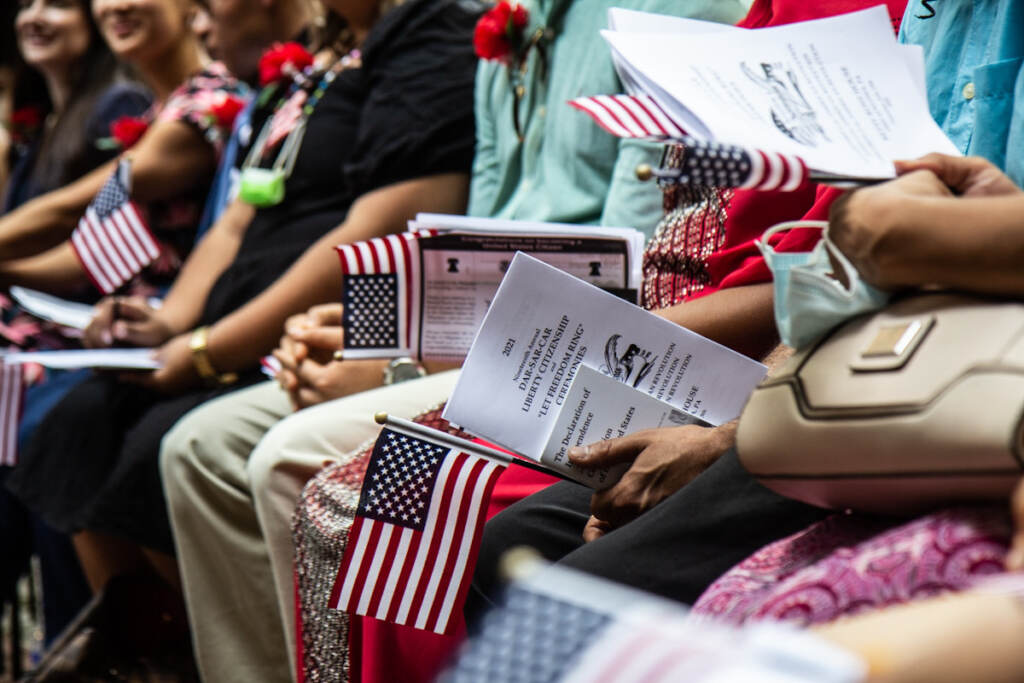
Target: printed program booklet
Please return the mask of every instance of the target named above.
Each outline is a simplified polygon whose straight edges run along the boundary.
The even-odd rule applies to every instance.
[[[554,266],[631,301],[636,301],[641,279],[641,265],[644,236],[636,229],[499,220],[423,213],[409,223],[409,233],[338,247],[343,260],[343,279],[345,356],[351,358],[411,356],[429,360],[459,362],[465,357],[503,277],[516,252],[526,252]],[[393,267],[388,254],[402,254]],[[371,260],[361,254],[379,255]]]
[[[920,47],[898,44],[885,6],[832,17],[761,29],[745,29],[698,21],[613,9],[608,16],[611,29],[602,32],[621,76],[632,94],[649,94],[691,137],[798,156],[814,171],[850,178],[878,179],[895,176],[893,160],[915,158],[931,152],[961,154],[930,116],[924,82],[923,54]]]
[[[571,445],[582,445],[652,427],[701,421],[715,426],[737,417],[750,393],[767,372],[763,365],[520,252],[515,256],[478,332],[443,417],[478,436],[531,459],[542,462],[589,486],[604,487],[615,481],[615,473],[584,475],[567,464],[564,453]],[[578,376],[581,365],[594,370]]]

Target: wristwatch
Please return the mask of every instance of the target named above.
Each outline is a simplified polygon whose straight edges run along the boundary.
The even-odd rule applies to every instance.
[[[215,387],[233,384],[238,378],[237,374],[232,372],[224,373],[218,373],[210,360],[208,352],[208,342],[209,328],[203,325],[192,332],[189,343],[193,365],[198,375],[207,386]]]
[[[383,371],[383,384],[386,386],[405,381],[422,377],[428,374],[426,370],[422,364],[410,357],[400,357],[390,361]]]

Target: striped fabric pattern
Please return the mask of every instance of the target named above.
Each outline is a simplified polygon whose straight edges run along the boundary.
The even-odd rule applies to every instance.
[[[71,237],[71,244],[83,268],[94,284],[104,295],[114,292],[153,262],[160,255],[159,247],[139,208],[130,198],[128,183],[130,164],[124,160],[88,207]]]
[[[600,95],[570,100],[570,105],[588,115],[602,128],[616,137],[676,141],[684,145],[683,159],[678,172],[665,180],[674,183],[711,187],[726,187],[765,191],[795,191],[809,179],[809,171],[802,160],[792,155],[749,149],[738,146],[698,140],[686,134],[683,128],[649,95]]]

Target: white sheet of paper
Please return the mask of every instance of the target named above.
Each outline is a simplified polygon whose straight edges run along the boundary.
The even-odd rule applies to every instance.
[[[540,461],[551,468],[595,489],[604,489],[616,482],[629,465],[625,464],[614,468],[598,470],[582,470],[573,466],[568,460],[567,451],[574,446],[581,446],[631,434],[645,429],[692,424],[706,424],[701,420],[586,365],[581,364],[577,370],[548,440],[540,457]]]
[[[714,425],[737,417],[750,393],[766,372],[765,366],[519,252],[514,259],[481,326],[443,416],[470,432],[528,457],[539,459],[565,402],[576,368],[583,363]]]
[[[517,233],[488,233],[459,231],[421,240],[423,309],[420,317],[420,358],[428,360],[461,362],[469,351],[478,329],[516,251],[523,251],[547,263],[597,286],[619,290],[632,290],[634,302],[637,288],[635,268],[640,259],[632,251],[628,242],[619,238],[595,238],[590,236],[541,233],[526,234],[516,237]]]
[[[94,312],[93,307],[87,304],[69,301],[38,291],[18,286],[12,286],[9,291],[13,299],[23,308],[30,313],[38,317],[67,327],[84,330],[91,322]]]
[[[630,248],[631,271],[630,276],[630,287],[639,288],[642,281],[642,257],[646,239],[643,233],[632,227],[599,226],[487,218],[442,214],[419,213],[414,220],[408,222],[408,230],[433,229],[473,233],[520,233],[524,234],[602,237],[625,240]]]
[[[608,22],[609,30],[625,33],[667,33],[682,36],[731,33],[740,34],[746,31],[756,31],[762,29],[746,29],[722,23],[614,7],[608,9]],[[913,81],[917,87],[923,100],[927,101],[925,70],[923,48],[917,45],[898,44]],[[632,68],[613,49],[612,54],[616,67],[620,72],[620,80],[624,75],[620,68],[628,70]],[[635,71],[629,71],[630,80],[635,77]]]
[[[859,177],[892,177],[894,159],[913,158],[932,152],[960,154],[931,118],[922,94],[920,71],[911,50],[896,43],[885,7],[881,6],[831,18],[743,32],[742,40],[736,40],[730,31],[688,35],[685,41],[669,33],[601,32],[619,58],[630,65],[634,79],[640,73],[656,99],[672,98],[672,112],[681,118],[693,136],[800,156],[815,170]]]
[[[135,370],[153,370],[163,366],[153,356],[155,349],[143,348],[111,348],[107,349],[84,349],[26,352],[11,352],[1,356],[5,364],[37,363],[46,367],[58,369],[69,369],[92,368]]]

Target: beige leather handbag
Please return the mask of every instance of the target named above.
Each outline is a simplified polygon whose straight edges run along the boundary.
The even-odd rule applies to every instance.
[[[1024,412],[1024,303],[945,293],[917,294],[892,303],[884,311],[850,320],[807,351],[799,352],[754,391],[740,419],[737,446],[742,464],[766,486],[785,496],[821,506],[900,514],[956,501],[1006,499],[1024,472],[1021,423]]]

